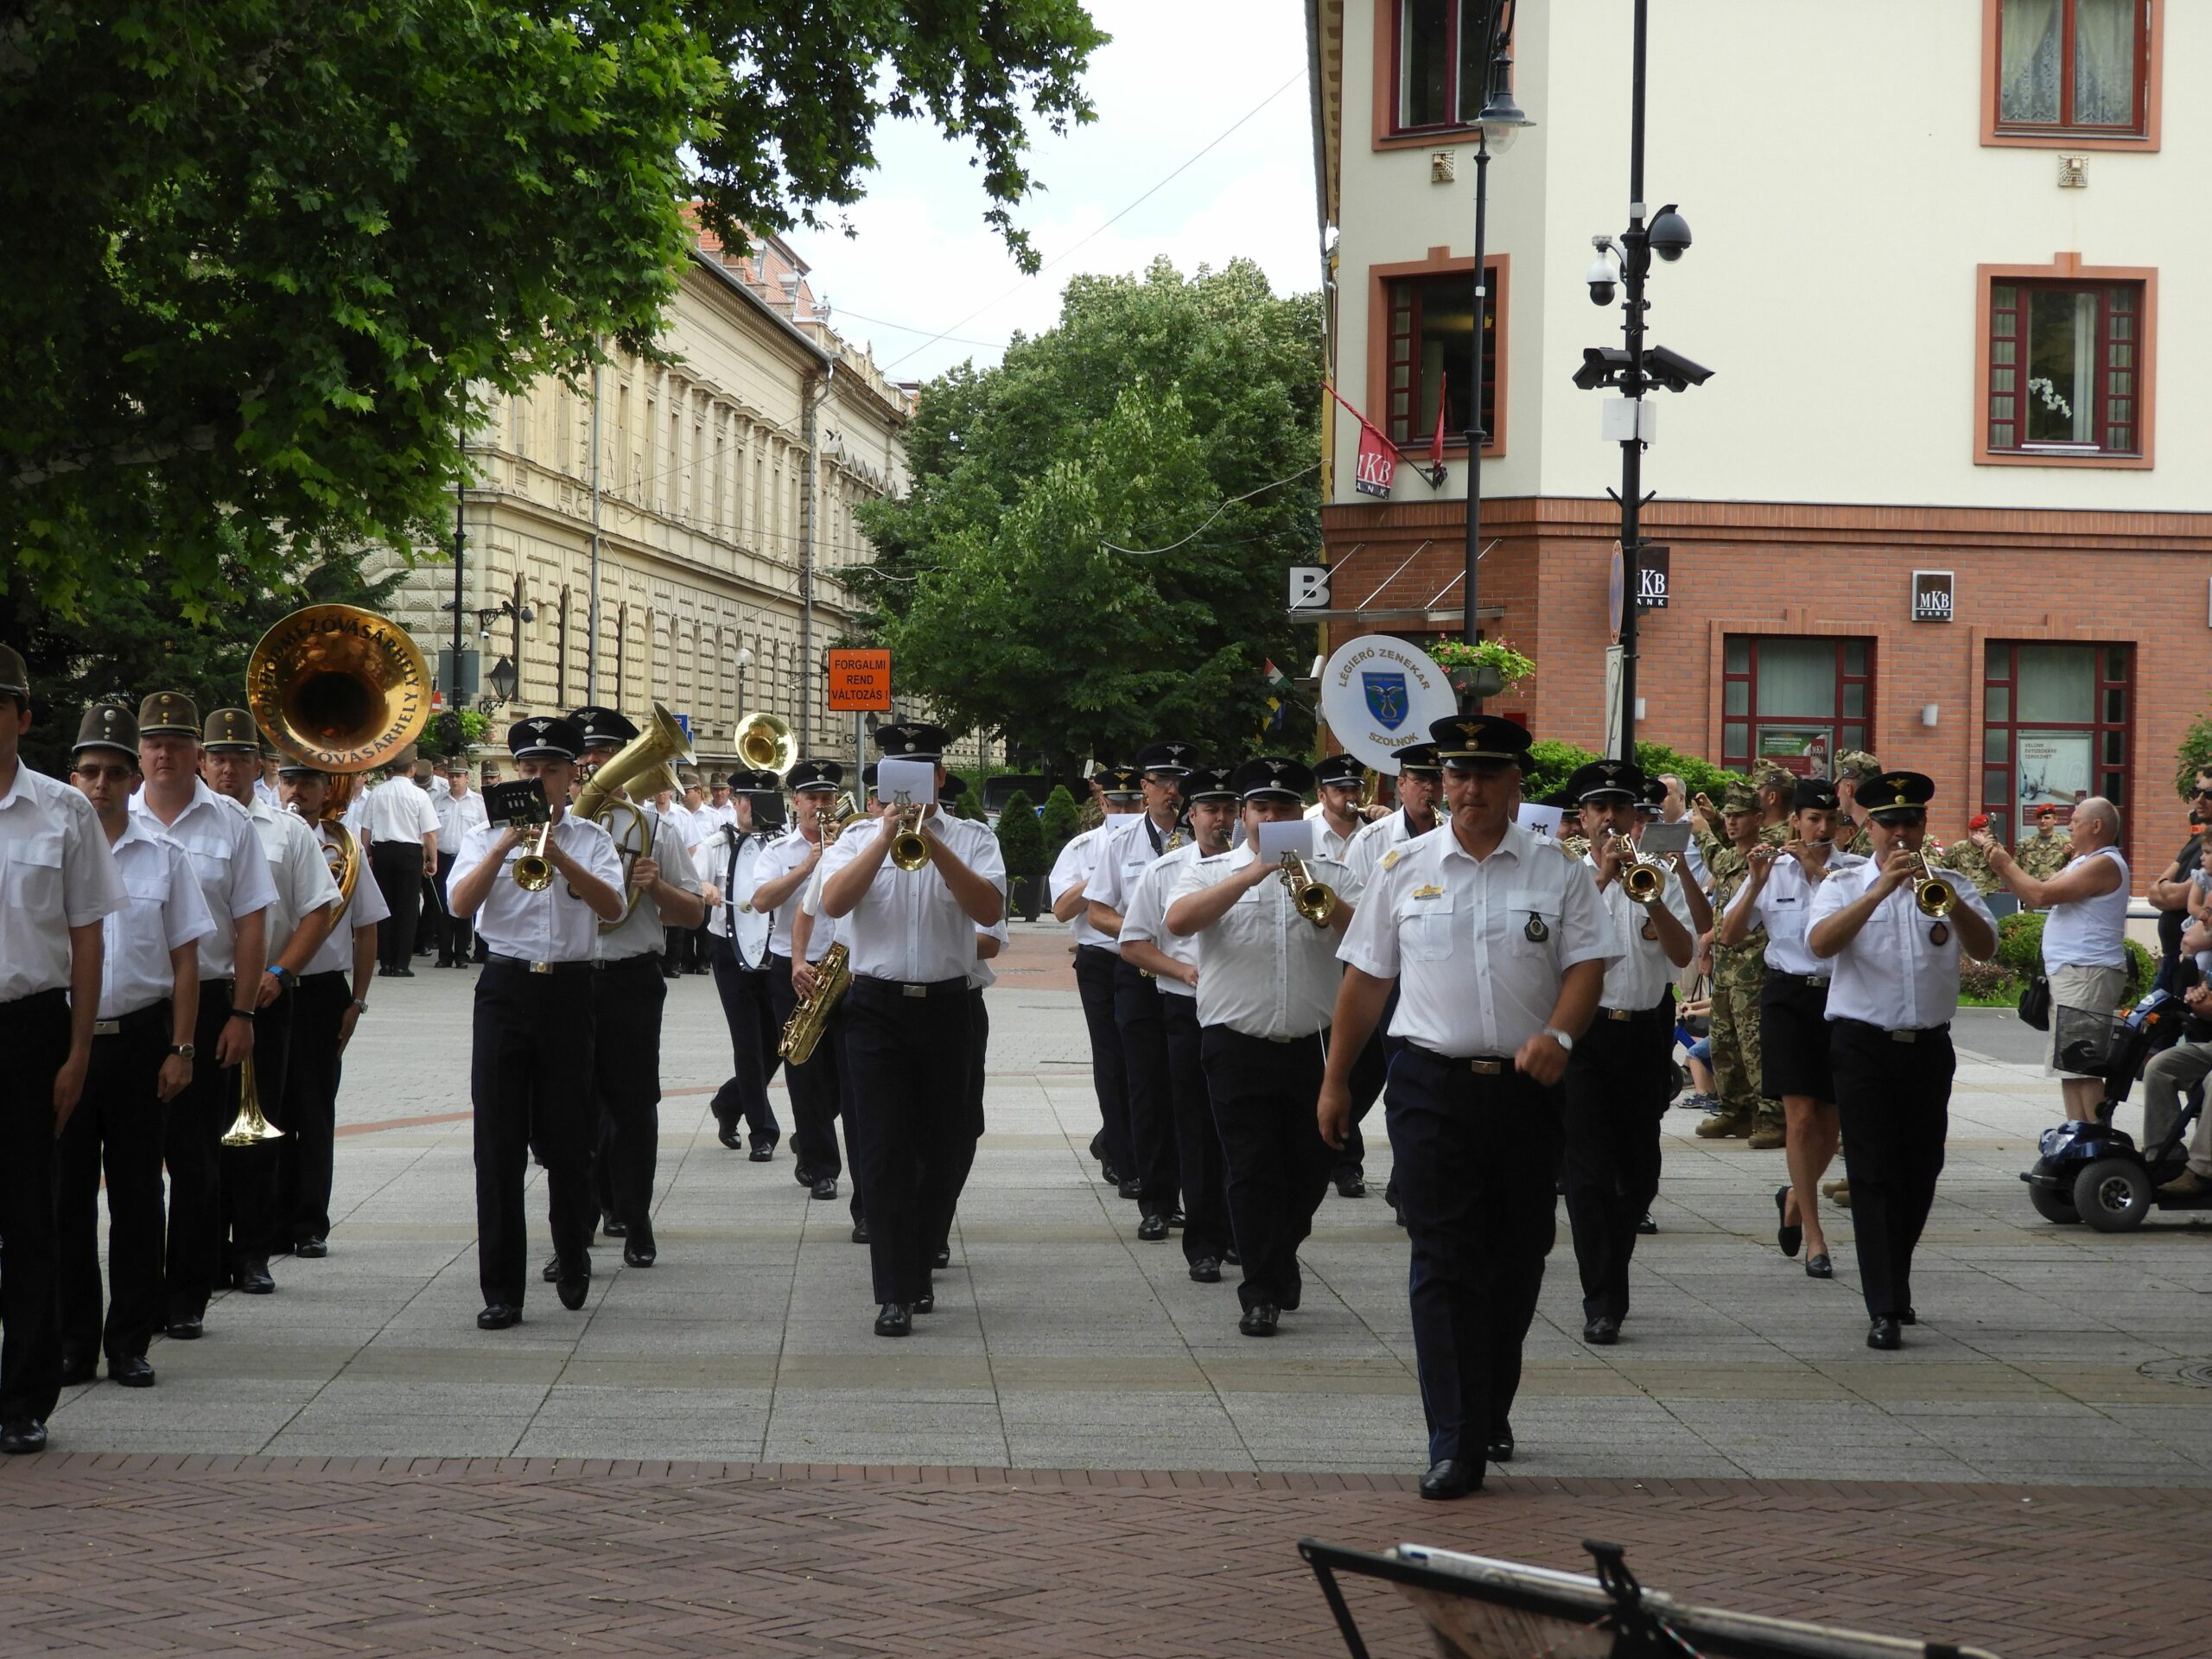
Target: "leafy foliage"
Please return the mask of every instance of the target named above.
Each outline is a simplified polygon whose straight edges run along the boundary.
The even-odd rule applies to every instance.
[[[1298,748],[1311,736],[1311,712],[1295,709],[1271,732],[1264,659],[1294,656],[1295,630],[1281,608],[1281,570],[1317,545],[1321,318],[1317,296],[1276,297],[1258,268],[1242,261],[1185,279],[1163,259],[1137,277],[1081,277],[1069,283],[1057,327],[1013,345],[998,368],[954,370],[926,388],[907,443],[915,481],[908,499],[866,504],[860,515],[880,554],[875,570],[855,573],[903,682],[955,726],[997,731],[1072,776],[1084,755],[1127,753],[1161,733],[1186,737],[1228,760],[1259,746]]]
[[[1574,771],[1600,757],[1574,744],[1558,740],[1540,740],[1530,746],[1522,785],[1522,798],[1534,803],[1558,790]]]
[[[1719,801],[1728,783],[1737,775],[1706,760],[1657,743],[1640,741],[1636,746],[1637,763],[1648,778],[1670,772],[1683,779],[1687,797],[1693,799],[1700,792],[1707,793],[1716,803]]]
[[[1051,861],[1046,851],[1046,835],[1027,792],[1017,791],[1003,806],[995,831],[1009,880],[1017,884],[1039,877],[1048,870]]]
[[[2212,714],[2196,718],[2186,729],[2176,755],[2175,789],[2184,803],[2192,800],[2196,778],[2200,772],[2212,771]]]
[[[130,588],[196,625],[238,596],[283,582],[334,546],[435,544],[462,464],[459,440],[485,390],[514,391],[547,374],[576,375],[611,343],[647,353],[699,219],[738,247],[748,230],[785,230],[860,195],[878,115],[929,119],[974,146],[994,225],[1033,264],[1008,209],[1028,192],[1026,118],[1054,132],[1090,116],[1077,79],[1102,37],[1077,0],[1012,0],[986,7],[932,0],[850,0],[807,7],[746,0],[417,0],[302,7],[273,0],[18,0],[0,46],[0,544],[52,611],[82,619],[102,597]]]
[[[1999,919],[1996,962],[2016,978],[2024,981],[2043,971],[2041,947],[2044,918],[2042,912],[2022,911]]]
[[[430,719],[416,747],[423,757],[435,760],[464,755],[473,747],[486,743],[491,734],[491,716],[478,709],[459,709],[446,710]]]
[[[985,822],[986,815],[982,804],[976,791],[971,787],[962,793],[951,811],[952,816],[976,822]]]
[[[1047,795],[1039,817],[1046,867],[1047,870],[1070,840],[1080,832],[1080,823],[1075,801],[1065,785],[1056,785]]]

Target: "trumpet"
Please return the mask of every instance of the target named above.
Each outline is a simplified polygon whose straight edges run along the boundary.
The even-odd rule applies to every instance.
[[[542,891],[550,886],[553,876],[552,867],[546,855],[552,825],[550,817],[537,827],[536,836],[525,842],[524,849],[517,857],[512,868],[513,880],[526,891],[533,893]]]
[[[269,1122],[260,1104],[253,1058],[250,1052],[241,1063],[239,1070],[240,1108],[235,1119],[220,1140],[225,1147],[248,1147],[282,1137],[285,1132]]]
[[[1317,927],[1327,927],[1340,901],[1333,888],[1313,879],[1298,852],[1287,850],[1282,855],[1281,874],[1297,912]]]
[[[1923,846],[1919,853],[1923,877],[1914,884],[1914,899],[1919,911],[1928,917],[1938,918],[1947,916],[1955,906],[1958,897],[1950,884],[1936,874]]]
[[[929,853],[926,842],[921,831],[925,807],[902,797],[898,803],[898,826],[893,840],[890,854],[891,861],[899,869],[909,872],[918,871],[929,862]]]
[[[1635,904],[1648,906],[1656,901],[1663,891],[1667,874],[1666,867],[1656,861],[1645,860],[1639,856],[1634,843],[1626,837],[1617,834],[1611,838],[1624,860],[1619,878],[1625,895]]]

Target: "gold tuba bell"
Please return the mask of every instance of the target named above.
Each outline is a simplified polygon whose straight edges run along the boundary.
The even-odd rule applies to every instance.
[[[647,727],[590,774],[579,789],[573,809],[579,817],[596,820],[618,791],[626,791],[632,801],[647,802],[662,791],[682,789],[673,767],[695,762],[690,745],[681,726],[662,703],[655,701]]]
[[[796,741],[789,723],[771,714],[763,712],[747,715],[738,725],[734,741],[740,760],[749,769],[772,772],[780,779],[793,767],[798,756]]]

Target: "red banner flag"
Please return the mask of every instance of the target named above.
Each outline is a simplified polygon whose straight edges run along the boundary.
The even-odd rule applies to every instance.
[[[1440,374],[1440,393],[1436,421],[1429,452],[1429,461],[1432,469],[1440,469],[1444,464],[1446,434],[1446,390],[1448,386],[1448,374]]]
[[[1326,385],[1330,393],[1359,423],[1361,430],[1355,476],[1355,487],[1361,493],[1388,498],[1392,488],[1398,456],[1395,448],[1358,410],[1350,404],[1332,385]]]

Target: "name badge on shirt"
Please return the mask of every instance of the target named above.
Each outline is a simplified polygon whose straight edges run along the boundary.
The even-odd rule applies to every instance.
[[[1549,930],[1540,913],[1531,912],[1524,931],[1524,938],[1533,943],[1544,943],[1549,937]]]
[[[1434,885],[1426,885],[1416,889],[1410,897],[1416,900],[1433,899],[1442,896],[1445,891],[1444,887]]]

